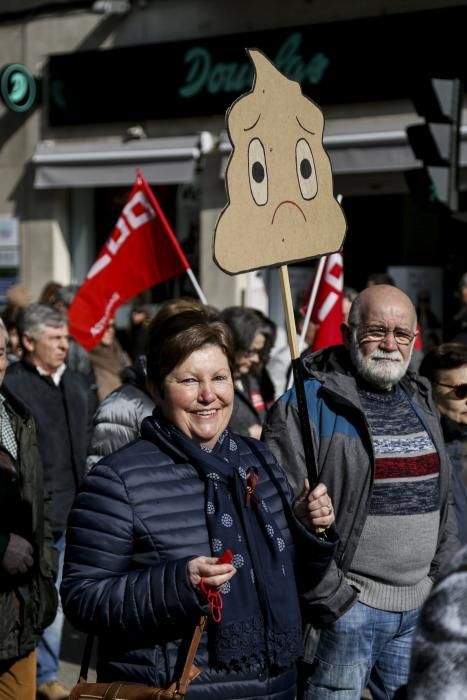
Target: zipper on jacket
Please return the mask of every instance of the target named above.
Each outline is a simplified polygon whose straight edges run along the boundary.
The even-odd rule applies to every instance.
[[[322,384],[321,387],[322,391],[332,397],[335,403],[350,407],[361,419],[363,423],[367,440],[366,448],[370,458],[370,484],[367,501],[365,507],[364,520],[362,530],[368,514],[369,505],[371,498],[373,489],[375,469],[375,457],[369,425],[364,412],[356,404],[342,396],[333,390],[326,387]],[[336,563],[341,570],[346,574],[351,564],[358,545],[358,540],[350,554],[348,545],[349,539],[348,537],[347,544]],[[355,524],[362,506],[363,489],[355,511],[349,532],[353,532],[355,528]]]

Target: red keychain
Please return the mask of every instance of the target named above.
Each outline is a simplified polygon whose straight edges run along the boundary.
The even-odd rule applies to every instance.
[[[231,563],[233,559],[233,555],[231,551],[231,550],[228,549],[218,558],[217,563],[220,564],[225,564],[225,563],[229,564]]]
[[[210,606],[212,618],[215,622],[219,623],[222,618],[222,608],[223,604],[220,592],[208,589],[205,583],[205,578],[202,576],[200,583],[200,590],[206,598]],[[226,550],[217,560],[217,564],[230,564],[233,559],[233,555],[230,550]]]

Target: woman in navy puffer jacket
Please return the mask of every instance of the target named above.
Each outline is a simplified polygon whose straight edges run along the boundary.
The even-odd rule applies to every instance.
[[[233,364],[232,338],[227,325],[201,312],[186,312],[151,325],[148,356],[148,374],[157,408],[142,424],[142,437],[100,461],[88,474],[73,507],[68,526],[65,568],[61,591],[65,613],[76,627],[99,635],[97,674],[99,682],[123,681],[167,688],[178,677],[188,642],[201,615],[210,611],[202,590],[222,594],[222,619],[218,623],[210,618],[195,661],[202,671],[189,687],[188,696],[194,700],[229,700],[254,698],[290,700],[295,697],[295,663],[301,652],[301,623],[295,574],[303,578],[305,589],[318,582],[333,556],[336,538],[332,527],[325,541],[312,533],[314,526],[329,527],[335,518],[324,484],[304,493],[291,512],[289,491],[284,473],[264,445],[251,438],[242,438],[228,431],[233,399],[231,368]],[[218,563],[219,556],[228,549],[233,555],[232,563]],[[298,547],[301,571],[297,572],[292,553]]]

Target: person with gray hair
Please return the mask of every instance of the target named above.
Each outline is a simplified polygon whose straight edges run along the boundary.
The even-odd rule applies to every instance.
[[[65,362],[69,342],[67,319],[63,312],[41,304],[32,304],[24,310],[19,326],[20,339],[23,349],[23,355],[20,361],[8,368],[4,383],[29,409],[37,425],[39,450],[43,461],[45,486],[50,498],[50,515],[55,548],[59,556],[58,588],[60,584],[67,518],[77,491],[85,472],[86,457],[95,403],[89,386],[84,377],[68,368]],[[65,700],[70,692],[58,680],[59,655],[63,622],[63,613],[60,605],[55,620],[45,631],[38,645],[37,689],[38,697],[48,700]]]
[[[363,290],[353,302],[347,322],[342,323],[343,345],[333,346],[309,355],[303,360],[307,407],[319,481],[326,484],[334,506],[340,541],[336,557],[320,585],[305,594],[306,651],[300,700],[359,700],[365,687],[369,686],[374,700],[391,700],[407,681],[411,644],[419,612],[443,563],[459,546],[450,488],[450,466],[437,411],[428,382],[409,368],[418,322],[412,302],[400,289],[382,283]],[[271,409],[263,430],[263,439],[286,471],[296,492],[306,472],[295,389],[290,390]]]
[[[28,337],[36,340],[43,332],[45,327],[48,326],[55,328],[60,328],[67,325],[67,319],[66,314],[62,311],[46,305],[36,303],[25,307],[19,322],[19,332],[22,337],[25,333]]]

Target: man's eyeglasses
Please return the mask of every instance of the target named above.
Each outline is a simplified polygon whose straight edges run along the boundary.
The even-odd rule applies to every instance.
[[[380,342],[384,340],[388,334],[392,333],[394,337],[395,341],[398,345],[409,345],[419,333],[415,332],[412,332],[408,330],[399,328],[390,329],[382,326],[369,326],[361,329],[359,336],[359,341],[376,342]]]
[[[453,389],[453,392],[456,398],[457,399],[462,400],[467,398],[467,383],[455,385],[448,384],[434,381],[435,384]]]

